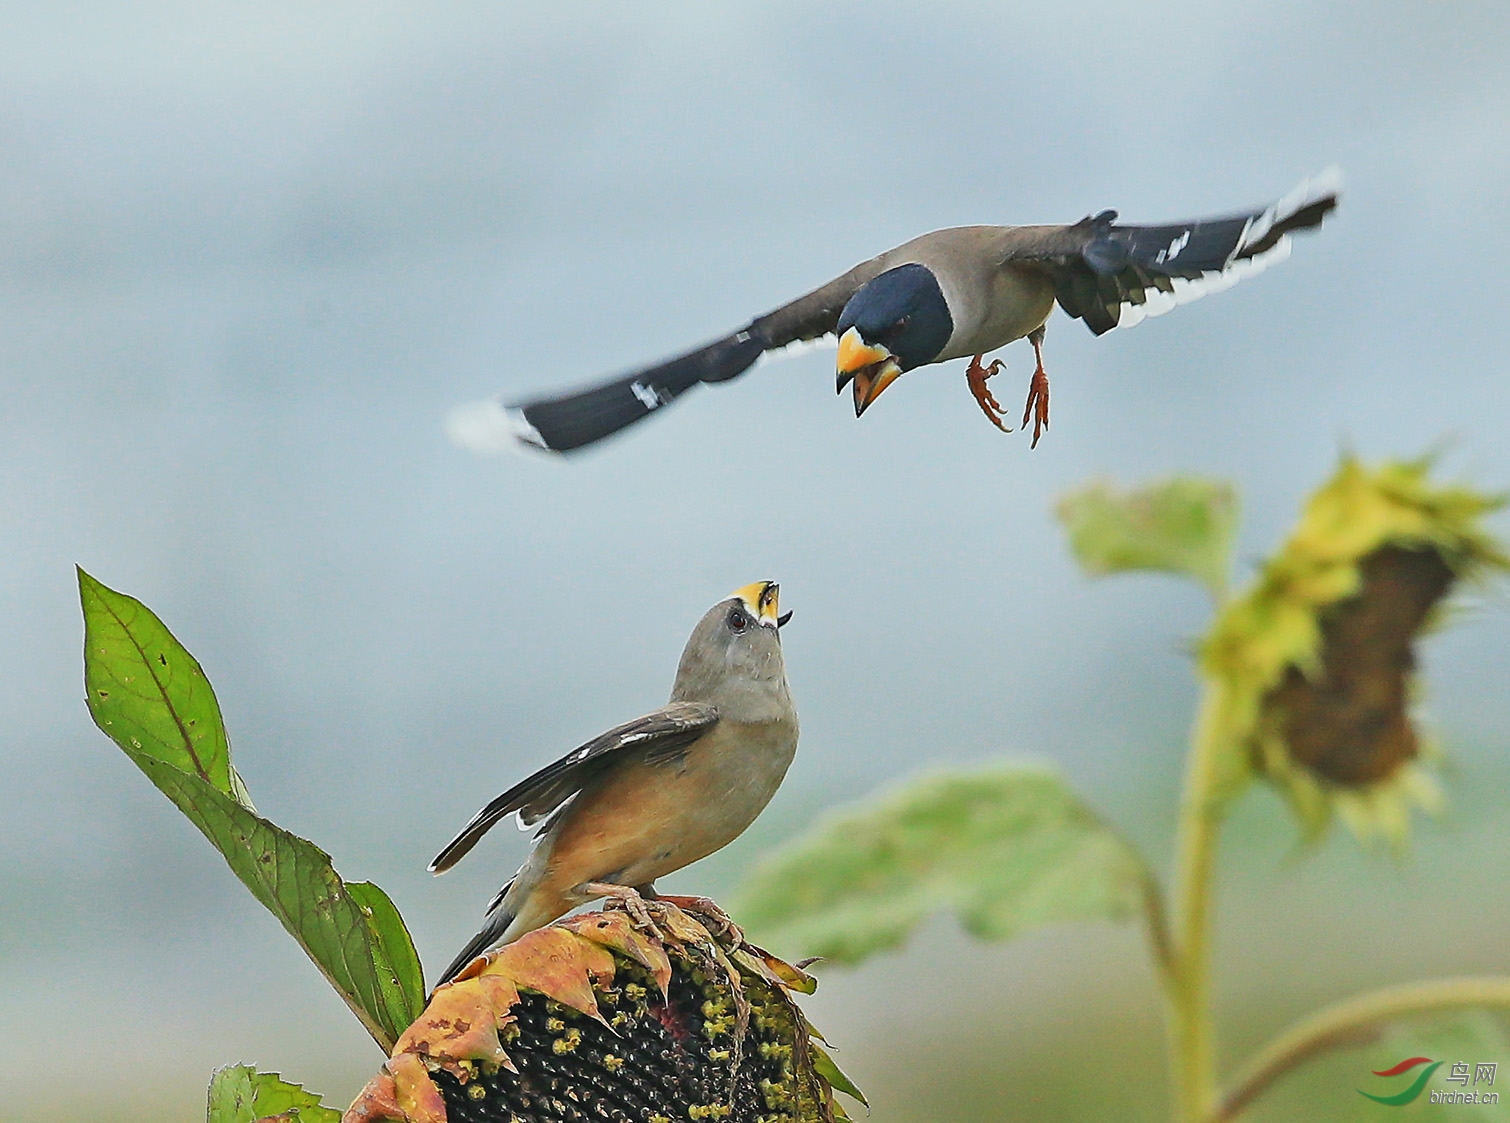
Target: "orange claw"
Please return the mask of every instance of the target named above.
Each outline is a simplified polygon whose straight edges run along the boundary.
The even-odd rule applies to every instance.
[[[987,389],[987,380],[1001,371],[1005,367],[1001,359],[993,360],[988,367],[981,365],[982,356],[976,355],[971,360],[966,372],[968,386],[981,409],[997,428],[1004,432],[1013,431],[1003,423],[1004,410]]]
[[[1035,350],[1036,368],[1031,380],[1022,424],[1025,429],[1031,416],[1034,423],[1034,432],[1030,448],[1035,448],[1043,432],[1049,428],[1049,382],[1043,366],[1041,343],[1041,336],[1030,337]]]

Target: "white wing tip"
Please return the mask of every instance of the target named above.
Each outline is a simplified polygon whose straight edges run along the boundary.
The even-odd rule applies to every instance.
[[[1310,205],[1330,196],[1338,196],[1342,188],[1342,173],[1340,167],[1334,164],[1301,182],[1270,208],[1260,221],[1267,227],[1292,215]]]
[[[1129,328],[1149,318],[1161,315],[1178,306],[1212,293],[1219,292],[1288,258],[1292,248],[1290,234],[1285,234],[1268,250],[1256,256],[1235,261],[1224,270],[1207,272],[1199,278],[1173,278],[1173,293],[1149,292],[1144,306],[1124,302],[1119,311],[1118,328]],[[1343,175],[1338,165],[1331,165],[1303,181],[1252,222],[1244,234],[1241,245],[1250,245],[1261,240],[1274,225],[1304,208],[1327,197],[1340,195],[1343,183]]]
[[[1261,242],[1275,225],[1284,221],[1303,209],[1325,198],[1339,196],[1342,185],[1342,174],[1338,165],[1332,165],[1298,184],[1291,191],[1250,221],[1239,244],[1239,249]]]
[[[542,448],[548,448],[538,431],[525,418],[520,410],[504,406],[495,398],[461,404],[452,408],[443,423],[447,436],[455,446],[480,455],[495,455],[515,449],[521,441]]]
[[[1307,192],[1306,197],[1308,202],[1313,202],[1329,195],[1340,195],[1344,184],[1344,175],[1339,165],[1331,164],[1306,181]]]

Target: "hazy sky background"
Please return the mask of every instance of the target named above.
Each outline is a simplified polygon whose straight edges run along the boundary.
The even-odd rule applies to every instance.
[[[244,1059],[304,1080],[343,1106],[380,1059],[337,999],[192,828],[90,723],[82,697],[75,563],[154,608],[207,668],[257,806],[395,896],[432,974],[468,936],[526,839],[502,830],[444,880],[423,873],[427,861],[486,798],[592,734],[663,702],[685,634],[707,605],[751,579],[777,578],[796,619],[783,635],[804,737],[789,782],[750,836],[673,884],[729,895],[752,858],[820,813],[924,767],[1020,752],[1050,759],[1161,863],[1193,689],[1185,650],[1207,619],[1199,590],[1150,577],[1091,585],[1077,575],[1050,513],[1057,494],[1100,474],[1125,483],[1187,469],[1233,479],[1244,495],[1243,572],[1274,545],[1343,448],[1374,458],[1446,446],[1445,473],[1510,487],[1503,267],[1510,258],[1510,9],[1498,4],[1110,4],[423,5],[364,3],[0,4],[0,631],[7,639],[0,786],[0,1083],[17,1118],[195,1118],[211,1067]],[[1262,203],[1333,162],[1347,175],[1342,209],[1282,265],[1225,293],[1100,340],[1058,313],[1047,336],[1055,425],[1036,450],[983,419],[956,363],[910,374],[859,421],[833,392],[831,352],[798,357],[693,395],[610,445],[574,459],[471,455],[447,441],[443,420],[458,402],[574,385],[711,338],[911,235],[951,224],[1067,221],[1113,206],[1132,222],[1177,219]],[[1252,796],[1222,919],[1221,1002],[1267,1001],[1238,1034],[1262,1038],[1298,1009],[1366,982],[1505,966],[1502,794],[1510,784],[1510,614],[1501,595],[1427,649],[1431,712],[1456,762],[1460,809],[1405,868],[1363,857],[1342,837],[1302,868],[1271,798]],[[1162,1101],[1157,1002],[1135,929],[1074,929],[980,950],[938,923],[925,950],[827,978],[812,1010],[886,1120],[930,1118],[953,1065],[992,1081],[1049,1048],[1135,1070],[1126,1119]],[[998,1091],[991,1118],[1031,1118],[1038,1102],[1074,1119],[1074,1091]],[[59,1067],[48,1023],[85,1010],[90,1064]],[[1032,349],[1014,344],[993,390],[1010,407],[1025,394]],[[895,1060],[915,1026],[945,1060]],[[1440,917],[1467,893],[1482,898],[1458,924]],[[1265,978],[1299,979],[1282,1010]],[[1330,947],[1348,975],[1318,965]]]

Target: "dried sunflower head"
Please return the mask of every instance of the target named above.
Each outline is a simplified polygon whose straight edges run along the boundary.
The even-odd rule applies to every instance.
[[[751,1123],[841,1123],[848,1118],[833,1096],[837,1090],[865,1101],[828,1056],[792,996],[815,988],[814,978],[745,941],[741,931],[706,927],[696,916],[663,899],[650,902],[655,929],[643,930],[623,912],[587,912],[539,929],[478,959],[433,994],[426,1009],[398,1040],[390,1058],[343,1116],[345,1123],[638,1123],[679,1120],[747,1120]]]
[[[1383,837],[1398,846],[1408,838],[1410,809],[1436,810],[1442,799],[1429,763],[1435,754],[1411,719],[1416,640],[1439,618],[1441,606],[1457,585],[1508,567],[1506,555],[1481,522],[1504,501],[1464,487],[1435,485],[1428,479],[1430,460],[1386,464],[1373,470],[1347,457],[1334,477],[1313,496],[1289,541],[1267,562],[1253,587],[1226,607],[1202,648],[1202,666],[1215,688],[1209,719],[1218,723],[1222,741],[1233,748],[1224,770],[1233,783],[1256,772],[1279,786],[1310,837],[1319,835],[1336,812],[1360,838]]]

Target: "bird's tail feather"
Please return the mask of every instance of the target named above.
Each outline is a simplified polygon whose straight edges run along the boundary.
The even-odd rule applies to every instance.
[[[441,974],[436,983],[436,988],[449,982],[474,959],[490,949],[500,941],[515,918],[515,913],[502,907],[502,899],[512,885],[512,881],[500,891],[493,908],[489,913],[482,928],[462,949]]]

